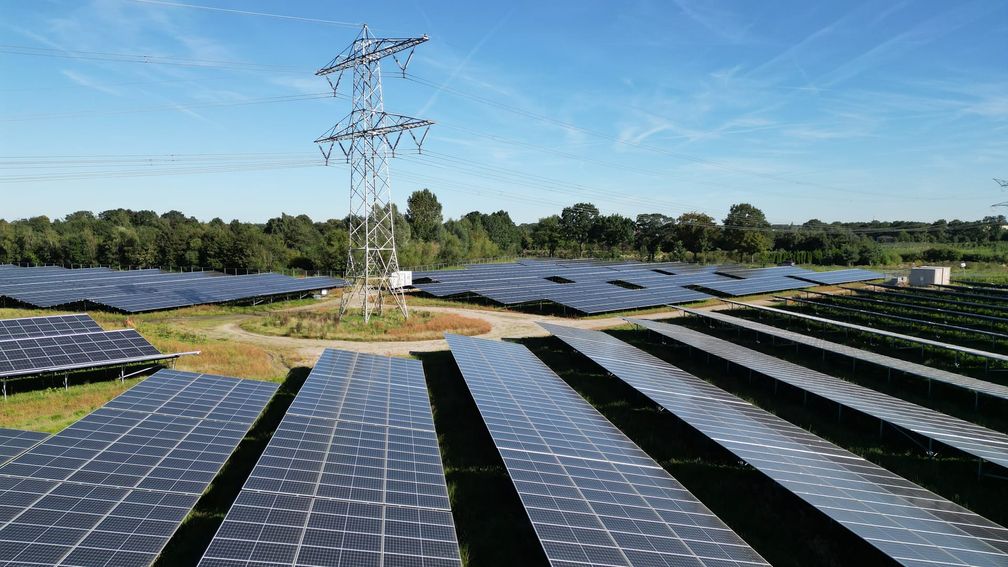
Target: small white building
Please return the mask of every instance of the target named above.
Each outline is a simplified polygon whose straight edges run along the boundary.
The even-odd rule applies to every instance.
[[[951,267],[920,266],[920,267],[911,268],[909,282],[911,286],[950,285]]]
[[[393,289],[398,289],[411,286],[413,285],[412,271],[399,271],[391,273],[390,277],[390,287]]]

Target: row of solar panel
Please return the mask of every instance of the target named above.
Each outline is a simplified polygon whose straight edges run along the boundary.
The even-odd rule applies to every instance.
[[[0,271],[0,296],[31,306],[46,308],[86,303],[128,313],[168,309],[202,304],[227,302],[307,292],[346,286],[345,280],[324,277],[296,278],[273,273],[227,276],[212,272],[167,273],[151,269],[124,271],[115,271],[104,268],[86,269],[42,268],[10,268]]]
[[[258,417],[277,389],[274,383],[162,370],[53,436],[12,431],[0,431],[0,445],[7,460],[0,468],[0,565],[118,566],[146,566],[152,563]]]
[[[438,297],[448,297],[468,294],[480,296],[503,305],[513,305],[537,302],[550,302],[587,314],[687,303],[711,298],[710,292],[736,296],[804,288],[816,285],[841,283],[881,278],[883,274],[862,270],[840,270],[832,272],[815,272],[794,266],[784,266],[754,269],[718,266],[703,266],[680,263],[647,264],[632,262],[617,263],[567,262],[536,260],[525,260],[518,263],[474,265],[462,270],[419,272],[414,274],[414,288]]]
[[[182,353],[163,354],[136,331],[131,329],[104,331],[89,315],[77,315],[36,317],[0,320],[0,378],[6,379],[55,372],[88,369],[178,358]]]
[[[903,565],[1004,565],[1008,560],[1008,530],[827,441],[797,427],[663,361],[603,333],[544,324],[549,331],[594,362],[777,483],[875,547],[891,560]]]
[[[327,350],[295,399],[206,552],[201,566],[299,565],[460,565],[458,548],[422,366],[415,361]],[[0,467],[0,509],[9,515],[0,531],[0,562],[62,565],[149,565],[276,390],[251,381],[162,371],[57,435]],[[754,550],[523,346],[449,335],[451,349],[552,565],[766,565]],[[547,329],[893,558],[901,564],[998,564],[1008,558],[1007,530],[602,333],[548,325]]]

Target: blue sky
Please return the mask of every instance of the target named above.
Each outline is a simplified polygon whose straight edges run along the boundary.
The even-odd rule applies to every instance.
[[[329,85],[312,74],[351,42],[363,21],[379,36],[430,35],[409,64],[413,80],[397,77],[392,61],[383,69],[386,111],[435,120],[421,155],[406,151],[391,164],[394,198],[402,207],[409,192],[427,186],[438,194],[448,215],[505,209],[519,222],[534,220],[576,201],[593,201],[605,213],[702,211],[722,219],[731,203],[751,201],[776,222],[823,220],[978,218],[994,213],[989,204],[1006,199],[990,178],[1008,176],[1008,1],[710,2],[700,0],[516,2],[365,2],[192,0],[191,4],[304,18],[288,19],[138,0],[0,2],[0,218],[125,207],[180,211],[200,217],[262,221],[283,212],[321,219],[346,215],[349,172],[341,162],[325,168],[312,141],[349,112],[349,101],[325,96]]]

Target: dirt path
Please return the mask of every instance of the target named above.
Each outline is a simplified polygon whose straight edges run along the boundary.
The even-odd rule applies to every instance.
[[[231,340],[254,345],[269,350],[278,350],[296,353],[298,360],[307,364],[314,362],[325,348],[334,348],[390,356],[407,356],[412,352],[447,350],[447,343],[443,339],[415,341],[392,341],[374,342],[308,339],[262,335],[245,330],[240,325],[258,315],[227,315],[192,319],[193,328],[213,339]],[[537,325],[535,321],[544,321],[586,329],[602,329],[625,324],[621,317],[586,319],[572,319],[509,311],[474,309],[463,307],[433,306],[411,306],[411,310],[460,315],[485,321],[492,329],[479,337],[493,339],[547,336],[547,332]],[[639,318],[658,319],[674,317],[680,312],[672,310],[638,316]],[[300,311],[318,309],[331,299],[324,302],[294,307],[288,311]],[[179,320],[184,326],[187,320]]]

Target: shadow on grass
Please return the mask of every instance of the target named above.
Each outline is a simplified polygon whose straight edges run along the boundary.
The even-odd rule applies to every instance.
[[[466,566],[492,567],[535,567],[548,565],[545,555],[497,450],[450,352],[412,353],[423,362],[437,432],[463,561]]]
[[[888,559],[875,549],[754,469],[740,462],[727,451],[582,355],[557,339],[551,337],[520,340],[582,396],[669,472],[748,543],[775,566],[804,566],[889,565]]]
[[[173,567],[183,565],[196,565],[209,544],[286,412],[310,372],[310,368],[300,367],[291,370],[261,415],[206,491],[199,500],[193,510],[173,536],[154,563],[154,567]]]

